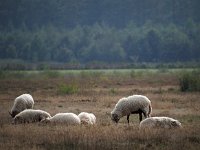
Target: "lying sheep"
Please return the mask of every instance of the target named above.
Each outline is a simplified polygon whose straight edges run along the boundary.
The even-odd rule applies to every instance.
[[[149,117],[151,118],[147,118],[141,122],[140,123],[140,129],[144,129],[148,128],[146,129],[154,128],[158,129],[159,128],[165,128],[169,129],[176,128],[180,128],[182,127],[180,122],[179,121],[172,118],[166,117]]]
[[[43,123],[56,123],[54,124],[58,123],[62,123],[68,125],[77,125],[81,123],[80,119],[79,118],[76,114],[72,113],[59,113],[54,116],[50,118],[46,118],[41,121]]]
[[[92,113],[90,113],[90,115],[92,119],[91,119],[93,124],[96,124],[96,116]]]
[[[82,112],[77,116],[80,118],[81,122],[81,124],[87,124],[92,125],[96,123],[96,118],[94,114],[92,113]]]
[[[14,104],[10,112],[8,113],[10,114],[13,119],[17,114],[26,109],[32,109],[34,105],[34,101],[32,96],[29,94],[23,94],[19,96],[14,100]]]
[[[42,110],[35,110],[31,109],[27,109],[23,111],[16,115],[13,120],[13,124],[28,123],[36,122],[40,122],[42,120],[46,118],[50,117],[52,116],[48,113]]]
[[[130,114],[139,114],[139,120],[142,121],[142,114],[143,114],[145,118],[150,117],[151,111],[152,111],[151,102],[146,96],[138,95],[134,95],[132,96],[128,96],[130,97],[120,99],[116,105],[114,109],[111,113],[111,119],[117,123],[123,116],[127,116],[127,119],[129,125],[129,118]]]

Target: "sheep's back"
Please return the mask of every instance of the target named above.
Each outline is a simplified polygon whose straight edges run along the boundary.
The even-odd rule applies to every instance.
[[[148,118],[144,120],[140,123],[140,128],[171,128],[174,127],[170,124],[174,121],[178,121],[172,118],[166,117],[151,117],[149,118]]]
[[[40,121],[42,117],[43,118],[46,118],[51,117],[50,114],[42,110],[37,110],[27,109],[21,112],[16,116],[18,116],[22,117],[25,121],[35,122],[36,121]]]
[[[130,114],[131,112],[138,111],[138,109],[143,109],[149,106],[151,102],[150,101],[147,97],[139,95],[135,95],[131,96],[128,96],[130,97],[120,99],[116,105],[116,110],[120,111],[124,114]]]
[[[26,108],[29,109],[33,108],[34,102],[33,97],[29,94],[23,94],[22,97],[26,103]]]
[[[16,111],[20,112],[24,110],[24,109],[28,109],[33,108],[34,102],[34,101],[31,95],[29,94],[24,94],[19,96],[15,99],[14,104],[12,108],[12,111]]]
[[[92,113],[90,113],[92,123],[95,124],[96,122],[96,118],[94,114]]]
[[[57,114],[49,119],[51,123],[52,122],[55,123],[59,123],[74,124],[80,124],[80,120],[78,116],[76,114],[70,113],[60,113],[58,114]]]

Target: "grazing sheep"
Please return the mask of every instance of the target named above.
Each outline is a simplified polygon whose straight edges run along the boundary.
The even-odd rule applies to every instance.
[[[96,116],[92,113],[90,113],[92,123],[95,124],[96,124]]]
[[[16,115],[13,120],[13,124],[26,123],[39,122],[44,119],[52,116],[48,113],[42,110],[35,110],[31,109],[27,109],[23,111]]]
[[[50,118],[46,118],[41,121],[41,122],[46,123],[56,123],[54,124],[58,123],[62,123],[68,125],[77,125],[81,123],[79,118],[76,114],[72,113],[59,113],[54,116]]]
[[[96,123],[96,118],[94,114],[85,112],[81,112],[78,116],[80,119],[82,124],[87,124],[92,125]]]
[[[111,113],[111,119],[117,123],[123,116],[127,116],[127,120],[129,125],[129,118],[130,114],[139,114],[139,120],[142,121],[142,114],[143,114],[145,118],[150,117],[151,111],[152,111],[151,102],[146,96],[138,95],[135,95],[120,99],[116,105],[114,109]]]
[[[26,109],[32,109],[34,105],[34,101],[32,96],[29,94],[23,94],[19,96],[14,100],[14,104],[10,112],[8,113],[10,114],[13,119],[17,114]]]
[[[149,129],[156,128],[156,129],[161,128],[165,128],[169,129],[176,128],[180,128],[182,127],[180,122],[179,121],[172,118],[166,117],[149,117],[151,118],[147,118],[141,122],[140,123],[140,129],[145,129],[145,128]]]

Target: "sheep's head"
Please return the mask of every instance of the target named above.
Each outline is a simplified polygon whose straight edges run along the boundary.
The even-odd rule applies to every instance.
[[[171,126],[177,128],[182,128],[181,124],[178,120],[174,120],[172,121],[171,122]]]
[[[13,119],[18,113],[18,111],[11,111],[13,112],[9,111],[9,113]]]
[[[42,123],[49,123],[50,122],[49,118],[45,118],[40,121]]]
[[[90,120],[86,119],[82,119],[81,122],[81,124],[86,125],[92,124],[92,122]]]
[[[120,119],[118,115],[116,114],[111,113],[111,120],[117,123],[118,123],[118,122]]]

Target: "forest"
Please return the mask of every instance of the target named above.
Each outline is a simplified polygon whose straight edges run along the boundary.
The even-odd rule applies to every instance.
[[[198,62],[200,57],[200,0],[150,0],[93,0],[5,0],[0,0],[0,60],[21,60],[32,63],[41,62],[78,63],[91,63],[95,62],[112,63],[161,63],[194,62]]]
[[[84,150],[188,150],[200,150],[200,0],[0,0],[0,135],[0,150],[69,150],[73,149]],[[73,126],[73,118],[68,118],[67,114],[57,119],[56,115],[60,113],[72,113],[77,119],[81,111],[94,114],[97,122],[90,124],[91,118],[87,117],[83,120],[79,120],[79,124]],[[29,107],[28,100],[18,97],[25,93],[29,94],[33,97],[34,105]],[[148,103],[147,108],[142,97],[128,101],[126,97],[132,95],[143,95]],[[48,112],[53,118],[46,118],[41,114],[29,114],[34,110]],[[144,128],[140,128],[142,123],[146,119],[154,119]],[[13,119],[10,113],[20,111]],[[116,109],[116,114],[110,115]],[[159,117],[169,117],[167,120]],[[148,108],[148,115],[144,114]],[[142,115],[143,121],[139,122]],[[140,114],[132,114],[128,112],[138,113]],[[131,119],[128,124],[127,118]],[[116,119],[120,119],[117,124]],[[180,122],[178,126],[175,122]]]

